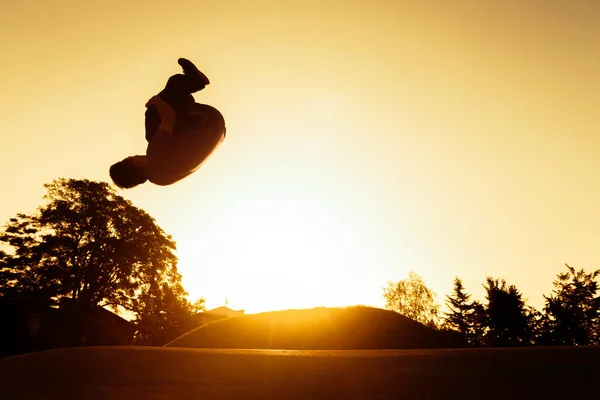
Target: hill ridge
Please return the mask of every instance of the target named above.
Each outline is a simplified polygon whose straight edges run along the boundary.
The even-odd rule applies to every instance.
[[[438,331],[395,312],[367,306],[351,306],[347,307],[321,307],[272,311],[233,317],[211,322],[195,329],[166,344],[165,347],[204,348],[225,348],[238,349],[242,348],[265,349],[318,350],[401,349],[454,348],[469,347],[466,343],[450,332]]]

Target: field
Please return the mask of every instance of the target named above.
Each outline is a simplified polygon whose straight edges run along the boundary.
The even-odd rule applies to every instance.
[[[259,350],[209,350],[168,347],[158,348],[124,347],[89,347],[53,350],[0,360],[0,399],[124,400],[129,399],[161,400],[170,399],[410,399],[534,399],[594,398],[597,393],[597,382],[600,369],[600,348],[582,347],[557,348],[488,349],[327,351]]]

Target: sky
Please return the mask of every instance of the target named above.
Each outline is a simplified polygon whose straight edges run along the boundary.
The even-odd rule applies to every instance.
[[[179,269],[191,300],[205,296],[209,308],[225,305],[251,313],[278,309],[357,305],[383,306],[382,289],[386,282],[404,279],[413,269],[443,301],[457,275],[475,299],[484,300],[484,278],[492,275],[518,287],[529,304],[539,308],[565,263],[588,272],[600,267],[599,155],[600,53],[600,1],[404,1],[400,0],[204,1],[136,1],[106,0],[99,2],[30,0],[4,3],[0,15],[0,109],[3,132],[0,138],[0,167],[2,171],[1,224],[19,212],[32,212],[43,203],[44,184],[60,177],[109,181],[108,166],[124,157],[145,152],[143,117],[147,100],[161,90],[170,75],[181,72],[176,58],[189,57],[212,81],[195,99],[218,108],[226,118],[227,138],[197,173],[169,187],[146,185],[118,192],[151,215],[178,244]]]

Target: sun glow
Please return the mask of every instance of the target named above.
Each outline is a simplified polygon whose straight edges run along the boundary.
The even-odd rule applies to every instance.
[[[307,196],[261,192],[260,197],[246,198],[233,202],[214,217],[193,239],[180,244],[179,256],[184,285],[191,295],[207,297],[209,307],[223,304],[226,297],[233,308],[245,309],[249,312],[321,306],[337,306],[353,304],[352,296],[360,282],[355,282],[352,269],[363,268],[369,261],[370,256],[367,242],[360,235],[360,231],[324,203]],[[204,275],[203,271],[220,271],[209,276]]]
[[[254,123],[249,119],[238,125],[234,119],[230,131],[239,133],[238,142],[227,141],[211,165],[217,176],[219,168],[236,170],[234,189],[222,195],[226,200],[194,207],[200,210],[185,222],[189,234],[177,237],[179,265],[183,283],[191,298],[206,297],[208,308],[224,305],[226,299],[230,307],[253,312],[323,306],[341,306],[369,303],[360,299],[373,296],[358,288],[365,285],[364,275],[376,261],[377,250],[365,222],[372,219],[364,205],[369,204],[368,193],[360,184],[369,174],[369,185],[374,181],[367,167],[358,168],[356,156],[347,148],[348,137],[356,134],[356,120],[347,116],[359,114],[341,99],[330,95],[315,95],[311,101],[301,102],[287,108],[275,107]],[[235,153],[236,166],[219,164],[220,156],[225,157],[227,152]],[[206,192],[191,197],[206,200]],[[371,285],[377,292],[379,282]],[[272,115],[269,125],[263,123]],[[268,141],[262,136],[269,134]]]

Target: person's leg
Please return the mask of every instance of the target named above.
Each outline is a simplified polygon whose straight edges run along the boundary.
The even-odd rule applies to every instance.
[[[188,100],[189,95],[195,92],[193,85],[189,76],[181,74],[170,76],[165,87],[158,95],[175,110],[177,109]]]
[[[191,94],[201,90],[210,83],[207,77],[201,72],[196,67],[192,62],[181,57],[178,61],[183,70],[184,74],[178,74],[174,75],[169,78],[165,87],[158,95],[177,112],[180,108],[191,100],[193,101]],[[145,114],[145,119],[146,141],[151,141],[160,123],[160,118],[156,110],[153,106],[148,108]]]
[[[183,74],[177,74],[170,77],[164,89],[158,95],[173,108],[176,110],[188,101],[191,94],[203,89],[210,83],[207,77],[190,61],[181,57],[178,61],[183,70]]]

